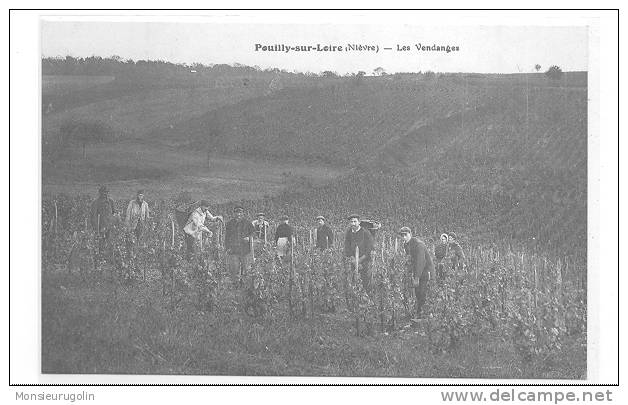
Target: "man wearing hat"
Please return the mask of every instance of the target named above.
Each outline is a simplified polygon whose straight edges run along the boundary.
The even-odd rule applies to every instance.
[[[110,239],[113,216],[116,212],[114,202],[108,195],[109,191],[106,186],[101,186],[98,191],[99,197],[91,204],[91,222],[92,228],[97,233],[98,245],[98,255],[102,256]]]
[[[292,237],[294,233],[292,228],[289,224],[289,219],[287,215],[282,215],[279,219],[280,223],[277,227],[275,231],[274,239],[274,243],[276,247],[276,253],[278,258],[282,259],[288,256],[287,253],[288,247],[292,240]]]
[[[136,198],[132,199],[127,206],[125,223],[128,231],[133,233],[135,237],[135,243],[139,242],[143,231],[145,227],[145,223],[149,218],[149,208],[147,203],[144,199],[144,190],[138,190],[137,193]]]
[[[355,214],[348,217],[349,227],[345,234],[344,251],[344,255],[349,258],[349,263],[354,269],[357,264],[363,287],[366,292],[370,294],[372,283],[372,275],[370,267],[371,259],[371,253],[374,247],[374,241],[370,232],[360,226],[360,217]],[[356,250],[359,255],[356,264]]]
[[[316,247],[321,250],[324,250],[332,247],[334,238],[333,232],[331,228],[326,224],[326,220],[324,216],[320,215],[316,219],[317,224],[316,233]]]
[[[233,210],[235,217],[228,221],[225,227],[225,246],[228,255],[227,260],[228,267],[234,283],[241,282],[243,276],[247,273],[252,261],[252,243],[255,229],[251,221],[244,216],[244,209],[240,206],[236,206]]]
[[[403,240],[405,252],[408,258],[407,267],[409,274],[408,274],[412,281],[412,286],[415,294],[416,318],[422,318],[422,308],[426,299],[428,282],[434,269],[431,256],[424,242],[413,236],[409,227],[402,227],[399,232]]]
[[[196,247],[200,244],[204,233],[206,233],[211,237],[212,233],[205,225],[206,218],[211,221],[222,220],[222,216],[213,216],[209,210],[209,202],[205,200],[201,200],[198,207],[189,216],[186,224],[183,229],[185,236],[187,251],[186,253],[189,260],[196,251]]]

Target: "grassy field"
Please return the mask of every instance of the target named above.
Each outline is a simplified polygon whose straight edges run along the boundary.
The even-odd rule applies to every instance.
[[[95,194],[99,184],[107,184],[112,197],[118,199],[131,198],[139,188],[145,189],[149,200],[173,198],[182,192],[189,192],[198,199],[203,198],[219,203],[243,199],[255,199],[273,195],[288,189],[296,190],[305,186],[318,185],[328,182],[349,171],[343,168],[306,164],[296,161],[275,162],[263,159],[257,160],[249,158],[211,156],[208,168],[206,154],[159,144],[140,143],[128,141],[109,144],[100,144],[87,149],[87,156],[84,160],[79,150],[61,160],[42,168],[44,195],[63,193],[75,194],[84,193]]]
[[[58,94],[66,94],[75,91],[89,89],[112,81],[116,78],[112,76],[87,76],[65,75],[42,75],[42,96],[46,96]]]

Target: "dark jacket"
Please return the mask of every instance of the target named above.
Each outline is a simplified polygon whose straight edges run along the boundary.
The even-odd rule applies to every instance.
[[[324,224],[317,228],[316,233],[316,247],[319,249],[326,249],[332,247],[334,239],[333,232],[329,226]]]
[[[465,256],[463,251],[462,248],[458,242],[454,241],[449,243],[449,249],[453,250],[453,255],[460,261],[465,261]]]
[[[440,262],[446,258],[448,254],[449,247],[448,243],[438,243],[435,247],[435,256],[436,260]]]
[[[240,220],[234,218],[227,222],[225,229],[225,246],[229,254],[243,256],[248,254],[251,252],[250,247],[250,240],[244,240],[244,238],[252,238],[255,231],[254,227],[248,219],[244,218]]]
[[[293,234],[293,230],[291,226],[289,224],[281,223],[283,224],[279,224],[275,232],[274,240],[275,244],[276,244],[279,238],[286,238],[290,241]]]
[[[107,198],[98,197],[91,205],[91,224],[93,229],[102,232],[108,230],[111,224],[113,217],[115,213],[115,207],[114,203],[112,199],[107,197]],[[99,225],[100,229],[97,229]]]
[[[370,232],[364,228],[360,227],[359,231],[353,232],[351,228],[348,229],[345,234],[344,253],[345,256],[350,257],[355,256],[356,247],[359,247],[359,256],[365,256],[365,261],[370,263],[371,257],[371,252],[374,247],[374,241]]]
[[[408,261],[408,270],[414,279],[426,279],[429,273],[433,272],[434,268],[431,256],[424,242],[413,236],[408,243],[404,243],[404,248],[409,260]]]

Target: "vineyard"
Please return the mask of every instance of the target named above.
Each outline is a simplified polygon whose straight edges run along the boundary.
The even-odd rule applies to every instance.
[[[151,133],[151,137],[162,139],[189,139],[193,144],[210,145],[213,149],[225,152],[254,155],[262,154],[280,159],[295,157],[308,160],[352,166],[363,166],[384,159],[387,165],[400,163],[413,167],[422,164],[432,167],[440,161],[455,163],[462,161],[470,165],[499,166],[510,165],[514,156],[517,165],[530,166],[524,159],[543,162],[544,167],[565,169],[574,165],[582,166],[586,156],[586,88],[563,89],[514,87],[510,85],[478,86],[454,77],[441,79],[435,82],[414,80],[372,81],[358,85],[349,80],[314,88],[286,88],[269,95],[214,109],[206,114]]]
[[[264,153],[278,158],[293,157],[321,162],[354,165],[367,158],[369,153],[398,134],[406,132],[418,123],[425,122],[461,108],[464,103],[477,104],[481,95],[479,88],[473,86],[466,94],[460,91],[460,86],[446,83],[437,85],[413,82],[400,82],[393,85],[383,82],[374,82],[357,86],[349,81],[318,88],[287,88],[261,99],[250,99],[236,105],[216,109],[203,116],[155,132],[153,136],[171,138],[188,138],[208,142],[221,151],[248,154]]]
[[[388,375],[435,376],[446,372],[413,366],[400,359],[408,349],[437,363],[455,362],[470,345],[496,344],[518,364],[507,369],[488,361],[482,370],[457,370],[457,376],[474,376],[582,378],[586,375],[586,269],[567,258],[552,261],[540,255],[505,250],[496,245],[464,244],[468,259],[467,269],[432,278],[427,302],[429,317],[415,328],[408,324],[414,299],[408,290],[401,244],[390,232],[379,232],[374,257],[374,288],[369,296],[363,291],[355,270],[345,264],[340,243],[323,253],[312,248],[312,227],[297,226],[291,262],[277,262],[270,246],[257,248],[255,262],[242,287],[235,286],[226,270],[221,228],[214,226],[214,237],[205,240],[200,255],[188,261],[182,258],[185,249],[182,234],[172,217],[173,207],[182,201],[163,201],[151,207],[153,214],[143,241],[135,246],[121,224],[115,226],[105,262],[100,262],[93,233],[86,227],[90,198],[59,196],[44,200],[42,217],[43,309],[43,371],[93,373],[148,372],[194,374],[249,374]],[[228,352],[256,359],[263,367],[226,368]],[[357,355],[346,347],[347,342],[358,346],[379,344],[391,347]],[[237,334],[224,343],[218,337],[237,326]],[[203,322],[203,333],[191,329],[196,322]],[[567,352],[571,361],[567,368],[560,360]],[[337,241],[342,241],[341,228],[336,227]]]
[[[216,86],[218,73],[189,77],[189,70],[178,67],[170,73],[179,81],[162,84],[149,74],[150,85],[125,88],[119,80],[50,96],[59,106],[43,116],[42,287],[42,371],[53,373],[80,373],[380,376],[519,378],[586,378],[587,332],[587,74],[572,72],[563,86],[545,81],[544,76],[399,75],[384,77],[316,77],[260,72],[261,84],[272,79],[276,86]],[[173,216],[174,208],[199,197],[211,200],[211,213],[228,216],[237,203],[249,213],[265,212],[273,226],[280,215],[287,214],[296,232],[289,261],[278,261],[270,244],[257,245],[254,264],[240,286],[227,272],[223,227],[212,223],[213,237],[204,240],[200,253],[187,260],[183,235]],[[406,259],[396,231],[406,225],[432,250],[443,232],[456,232],[467,258],[465,269],[454,270],[450,263],[429,281],[426,320],[411,321],[414,301],[406,274]],[[102,253],[88,220],[91,197],[80,193],[107,183],[114,198],[129,198],[137,188],[144,188],[152,213],[142,240],[136,244],[118,217],[109,242]],[[374,251],[372,292],[365,293],[359,276],[341,253],[347,216],[353,212],[381,222]],[[54,144],[68,120],[102,122],[113,128],[114,140],[83,146],[81,158],[77,145]],[[324,214],[337,237],[333,248],[321,252],[313,247],[314,217]],[[128,201],[116,200],[117,212],[123,212]],[[195,85],[211,77],[213,87]]]

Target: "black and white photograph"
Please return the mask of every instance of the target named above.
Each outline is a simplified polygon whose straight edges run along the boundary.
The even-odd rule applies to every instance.
[[[581,379],[586,377],[587,307],[587,56],[585,27],[416,27],[297,26],[43,20],[42,25],[42,373],[464,377]]]
[[[591,170],[604,159],[590,150],[593,137],[591,75],[598,68],[592,26],[558,18],[538,25],[496,19],[491,23],[453,18],[446,23],[430,22],[429,15],[417,10],[414,22],[377,19],[377,11],[362,11],[368,18],[317,19],[316,12],[293,20],[271,18],[281,12],[248,11],[242,19],[217,12],[151,16],[130,12],[111,15],[55,12],[39,16],[39,119],[39,147],[29,158],[39,160],[39,289],[28,292],[38,297],[41,375],[297,377],[359,377],[464,380],[565,380],[585,383],[599,367],[591,349],[600,333],[599,309],[588,302],[611,285],[592,294],[590,279],[603,269],[592,265],[591,224]]]

